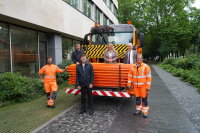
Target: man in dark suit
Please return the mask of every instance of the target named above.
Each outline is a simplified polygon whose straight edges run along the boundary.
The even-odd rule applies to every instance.
[[[81,48],[80,44],[77,44],[76,46],[76,50],[73,52],[71,57],[73,62],[75,63],[73,64],[80,64],[81,62],[80,57],[84,52]]]
[[[87,61],[86,55],[84,54],[82,54],[80,60],[81,60],[81,64],[78,64],[76,68],[76,82],[77,88],[81,90],[81,107],[80,114],[84,113],[85,111],[86,113],[86,96],[88,97],[88,101],[89,113],[91,115],[93,115],[93,106],[92,91],[94,79],[94,75],[93,66],[89,63]]]
[[[128,46],[128,51],[125,53],[124,58],[124,62],[123,60],[124,64],[135,64],[136,63],[137,51],[134,49],[133,51],[133,47],[132,43],[129,43]]]

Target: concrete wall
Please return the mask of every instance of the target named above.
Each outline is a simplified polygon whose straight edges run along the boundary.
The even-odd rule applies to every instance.
[[[49,54],[46,56],[52,56],[54,58],[53,63],[57,65],[61,63],[62,61],[62,37],[60,35],[56,34],[48,34],[48,47],[47,52],[48,50],[47,54]]]
[[[0,0],[0,20],[2,15],[3,17],[8,16],[7,22],[8,21],[15,24],[22,25],[22,26],[28,24],[35,25],[36,29],[43,30],[41,31],[48,30],[52,30],[52,31],[68,35],[74,36],[79,38],[83,38],[85,34],[89,32],[91,27],[94,25],[94,21],[90,19],[77,10],[72,7],[68,4],[62,0]],[[102,9],[105,14],[116,24],[118,23],[118,20],[102,0],[93,0],[94,3],[101,9]],[[19,21],[14,21],[17,20]]]

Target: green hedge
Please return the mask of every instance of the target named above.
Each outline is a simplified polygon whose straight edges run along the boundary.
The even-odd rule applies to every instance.
[[[37,95],[42,95],[44,91],[43,85],[39,79],[35,79],[22,76],[21,75],[20,73],[13,73],[8,72],[0,74],[0,100],[1,102],[10,101],[19,102],[26,101],[33,98],[39,96]]]
[[[189,70],[193,69],[199,71],[200,69],[200,55],[190,55],[184,58],[167,58],[161,63],[164,64],[168,64],[173,66],[177,68],[180,68]]]
[[[62,72],[64,73],[59,73],[56,75],[57,79],[57,81],[58,85],[59,85],[68,80],[69,75],[68,72]],[[57,66],[60,67],[58,68],[65,69],[65,67],[70,65],[74,63],[70,60],[63,60],[63,62]]]
[[[23,76],[19,73],[16,73],[6,72],[1,74],[0,75],[0,101],[3,102],[7,101],[22,102],[35,98],[43,94],[44,94],[44,88],[43,84],[40,80],[39,78],[31,78]],[[67,72],[65,72],[63,73],[57,74],[57,82],[59,85],[66,81],[68,81],[67,80],[69,76]],[[68,66],[73,63],[69,60],[64,60],[61,64],[57,65],[62,69],[63,69],[67,66]]]
[[[199,72],[193,69],[188,70],[180,68],[177,68],[169,64],[165,64],[163,63],[159,65],[168,72],[172,73],[173,75],[181,78],[181,80],[182,80],[189,83],[194,86],[197,87],[199,94],[200,92],[200,76]]]

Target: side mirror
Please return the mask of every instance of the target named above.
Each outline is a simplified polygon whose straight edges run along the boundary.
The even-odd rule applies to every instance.
[[[145,37],[144,33],[141,32],[140,35],[140,47],[143,47],[145,42]]]

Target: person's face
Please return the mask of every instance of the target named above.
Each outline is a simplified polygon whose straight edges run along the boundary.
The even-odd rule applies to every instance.
[[[112,50],[112,45],[108,45],[108,50]]]
[[[81,47],[79,46],[81,45],[77,45],[76,47],[76,51],[77,49],[79,51]]]
[[[47,61],[48,64],[52,64],[53,61],[52,58],[48,58]]]
[[[82,57],[81,58],[82,63],[85,63],[87,58],[86,57],[86,56]]]
[[[137,63],[140,64],[141,64],[143,60],[142,56],[137,56]]]
[[[132,50],[132,45],[128,45],[128,49],[129,51]]]

